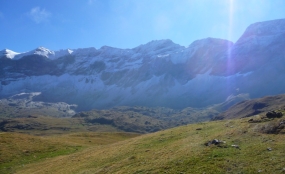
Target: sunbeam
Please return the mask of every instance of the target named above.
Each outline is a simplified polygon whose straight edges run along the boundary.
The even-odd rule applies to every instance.
[[[233,25],[233,21],[234,5],[234,0],[229,0],[229,4],[228,19],[228,40],[232,41]],[[227,70],[228,68],[228,73],[231,73],[232,69],[233,70],[232,57],[231,51],[232,49],[231,50],[232,45],[230,44],[228,44],[228,50],[227,55],[228,63]]]
[[[227,35],[228,40],[232,41],[233,28],[233,24],[234,6],[234,0],[229,0],[228,18],[228,37]],[[233,73],[234,69],[234,63],[232,59],[232,44],[229,43],[228,45],[227,54],[227,74],[229,75]],[[228,95],[230,95],[232,94],[232,90],[234,86],[234,82],[230,79],[232,78],[228,78],[227,83],[227,89]]]

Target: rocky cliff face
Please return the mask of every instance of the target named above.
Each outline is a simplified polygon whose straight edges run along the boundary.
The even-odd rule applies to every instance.
[[[42,92],[36,99],[49,102],[64,102],[78,104],[78,110],[85,110],[95,108],[105,108],[122,105],[164,106],[173,108],[196,107],[201,107],[225,101],[230,96],[242,93],[249,93],[251,97],[259,97],[265,95],[276,94],[285,92],[283,80],[285,75],[285,38],[285,19],[252,24],[235,44],[226,40],[210,38],[195,41],[186,48],[174,43],[170,40],[153,41],[132,49],[120,49],[105,46],[99,49],[89,48],[70,50],[51,51],[45,48],[41,47],[26,53],[17,53],[10,50],[4,50],[0,52],[0,96],[5,97],[24,92]]]

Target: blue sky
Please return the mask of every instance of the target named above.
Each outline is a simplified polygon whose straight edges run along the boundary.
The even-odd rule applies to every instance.
[[[242,34],[248,25],[256,22],[276,19],[285,18],[285,0],[24,0],[0,0],[0,50],[7,48],[19,52],[23,52],[28,51],[40,46],[43,46],[52,50],[94,47],[98,49],[105,45],[120,48],[132,48],[148,42],[152,40],[169,39],[178,44],[185,46],[190,45],[194,40],[201,39],[208,37],[227,39],[235,42]]]

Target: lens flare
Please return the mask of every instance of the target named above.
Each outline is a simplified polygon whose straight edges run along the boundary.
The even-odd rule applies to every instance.
[[[234,6],[234,0],[229,0],[229,4],[228,19],[228,40],[232,41],[233,24]],[[231,75],[235,71],[234,64],[232,57],[232,46],[229,42],[227,52],[227,60],[226,58],[227,65],[226,70],[227,68],[227,75]],[[228,95],[231,95],[232,93],[232,89],[235,88],[235,82],[230,79],[232,78],[228,77],[227,84],[227,91]]]
[[[232,41],[233,24],[234,5],[234,0],[229,0],[229,4],[228,21],[228,40]],[[227,68],[228,74],[231,74],[234,69],[232,60],[232,48],[231,50],[232,45],[230,44],[228,44],[227,61]]]

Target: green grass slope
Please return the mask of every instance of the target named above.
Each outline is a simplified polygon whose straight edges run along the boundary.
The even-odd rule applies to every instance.
[[[137,137],[116,143],[99,146],[90,146],[78,152],[47,159],[18,168],[17,173],[80,173],[85,174],[104,173],[119,173],[123,174],[128,173],[176,173],[180,174],[185,173],[262,173],[285,173],[285,144],[284,117],[280,118],[270,119],[259,116],[254,117],[230,120],[226,120],[209,122],[187,125]],[[210,144],[206,147],[206,143],[215,139],[224,141],[218,145]]]
[[[92,133],[88,132],[57,135],[39,137],[41,136],[35,136],[19,133],[5,133],[1,132],[0,135],[0,174],[11,173],[15,173],[15,171],[20,169],[31,163],[35,163],[46,160],[51,159],[58,156],[62,156],[75,153],[92,146],[93,147],[100,146],[113,143],[137,136],[139,134],[127,133]]]

